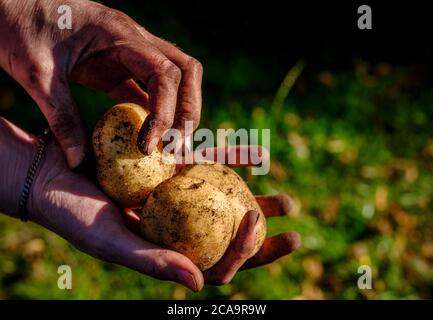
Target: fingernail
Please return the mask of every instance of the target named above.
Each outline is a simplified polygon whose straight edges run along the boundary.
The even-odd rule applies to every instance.
[[[145,154],[146,153],[145,150],[145,144],[143,139],[139,138],[137,142],[138,149],[139,149],[141,153]]]
[[[283,209],[284,214],[288,215],[292,209],[293,205],[291,198],[287,195],[282,195],[279,199],[281,205],[282,211]]]
[[[259,212],[256,212],[255,226],[256,224],[257,226],[257,224],[259,220],[260,216]]]
[[[152,153],[158,143],[159,139],[155,137],[150,140],[150,141],[147,145],[146,150],[146,154],[149,155]]]
[[[286,240],[289,245],[291,249],[291,251],[293,251],[300,247],[301,243],[301,236],[296,232],[289,232],[287,233],[286,234]]]
[[[189,272],[184,270],[179,270],[178,273],[178,278],[179,282],[192,290],[192,291],[196,292],[200,291],[198,289],[198,286],[194,276]]]
[[[82,161],[84,158],[85,154],[84,147],[82,146],[75,146],[66,149],[66,156],[68,164],[70,168],[74,168],[78,166]]]

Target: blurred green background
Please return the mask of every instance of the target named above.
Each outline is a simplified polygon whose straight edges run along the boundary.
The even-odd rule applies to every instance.
[[[197,2],[177,4],[170,2],[141,4],[137,1],[121,5],[113,1],[102,1],[128,13],[152,32],[181,46],[186,52],[202,61],[204,67],[202,128],[271,128],[271,170],[267,176],[251,176],[247,170],[240,171],[256,194],[288,193],[294,200],[294,210],[290,216],[269,219],[269,234],[295,229],[302,237],[302,246],[297,252],[270,265],[238,274],[230,284],[219,287],[208,286],[197,295],[176,284],[155,280],[119,266],[101,262],[82,253],[54,234],[30,223],[26,224],[0,215],[0,299],[185,299],[223,298],[244,299],[416,299],[433,297],[433,105],[433,85],[427,74],[432,49],[421,47],[406,56],[405,43],[388,47],[388,29],[372,35],[377,52],[369,52],[363,45],[365,36],[352,28],[342,33],[334,33],[345,21],[336,20],[322,30],[298,24],[296,34],[282,38],[287,29],[272,29],[291,24],[283,16],[295,19],[295,24],[300,22],[298,8],[282,13],[276,8],[264,11],[241,8],[233,11],[223,4],[210,9]],[[34,134],[45,125],[39,108],[3,71],[0,75],[0,114]],[[90,130],[100,115],[114,103],[102,94],[73,84],[73,91]],[[73,289],[65,292],[57,288],[57,267],[65,263],[73,269]],[[373,290],[359,290],[357,285],[359,265],[370,265],[373,271]],[[340,42],[347,37],[346,47]]]

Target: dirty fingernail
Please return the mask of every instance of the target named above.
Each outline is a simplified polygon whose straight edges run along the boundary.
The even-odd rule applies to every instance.
[[[156,137],[155,137],[151,139],[149,143],[148,143],[146,148],[145,151],[146,154],[149,155],[152,153],[158,143],[159,139]]]
[[[137,145],[139,150],[140,150],[141,153],[145,154],[145,144],[143,139],[141,138],[140,137],[137,141]]]
[[[259,220],[260,216],[259,212],[255,212],[256,216],[255,220],[255,224],[257,224]]]
[[[291,198],[287,195],[284,194],[279,197],[279,199],[280,205],[282,209],[284,214],[288,215],[292,209],[293,205],[293,202]]]

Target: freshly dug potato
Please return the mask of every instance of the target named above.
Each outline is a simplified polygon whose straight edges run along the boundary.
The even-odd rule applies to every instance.
[[[173,176],[175,169],[174,157],[167,155],[164,162],[161,150],[161,145],[156,148],[151,155],[145,156],[140,152],[137,146],[138,133],[148,114],[142,107],[131,103],[124,103],[115,106],[106,112],[102,119],[97,124],[93,133],[93,146],[97,163],[97,175],[100,186],[110,197],[125,207],[141,207],[147,197],[159,183]]]
[[[178,175],[160,184],[151,194],[142,210],[141,233],[146,239],[164,247],[180,252],[190,258],[202,271],[211,267],[222,257],[230,242],[236,235],[240,223],[245,214],[250,210],[259,211],[256,245],[252,256],[259,250],[266,236],[266,220],[254,197],[244,181],[231,169],[223,165],[217,164],[199,164],[185,167]]]
[[[234,208],[232,211],[235,216],[235,229],[237,230],[242,219],[249,210],[256,210],[259,214],[259,221],[257,222],[256,235],[256,245],[252,255],[256,254],[262,245],[266,237],[266,220],[259,205],[244,180],[232,169],[222,164],[202,164],[198,165],[193,165],[185,167],[180,174],[188,177],[192,177],[202,179],[216,187],[224,193],[231,201]]]
[[[148,114],[142,107],[131,103],[125,103],[112,107],[98,123],[93,132],[93,145],[97,163],[97,175],[100,185],[105,192],[122,206],[132,208],[142,208],[141,224],[140,229],[144,238],[165,248],[171,249],[186,255],[202,270],[207,270],[219,261],[236,235],[242,218],[250,209],[259,212],[259,217],[254,254],[259,250],[266,236],[266,222],[263,214],[253,195],[244,181],[231,168],[218,164],[204,164],[187,166],[181,172],[174,176],[176,166],[173,155],[162,155],[161,144],[150,156],[144,156],[137,147],[138,133]]]
[[[161,183],[151,194],[142,210],[141,229],[143,236],[148,240],[163,247],[177,251],[185,255],[202,270],[206,270],[215,264],[223,255],[232,239],[235,227],[235,218],[231,201],[226,196],[223,192],[203,179],[193,178],[179,175]]]

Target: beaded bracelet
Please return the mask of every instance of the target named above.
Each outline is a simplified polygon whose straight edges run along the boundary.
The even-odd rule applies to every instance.
[[[25,182],[19,199],[19,203],[18,210],[21,221],[27,221],[28,219],[27,203],[34,178],[36,174],[41,160],[46,146],[50,139],[51,134],[49,129],[45,129],[43,133],[37,137],[39,141],[37,147],[36,153],[31,165],[28,170]]]

